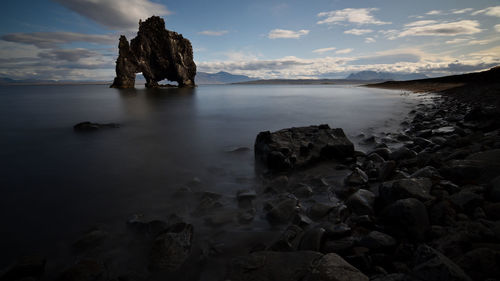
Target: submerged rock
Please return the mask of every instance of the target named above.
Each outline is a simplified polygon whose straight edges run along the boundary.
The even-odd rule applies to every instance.
[[[118,128],[120,127],[119,124],[113,123],[105,123],[105,124],[89,122],[90,121],[86,121],[77,124],[72,128],[76,131],[81,132],[95,131],[100,129],[103,128]]]
[[[119,56],[116,62],[116,76],[111,87],[120,88],[133,88],[135,83],[135,73],[142,73],[146,80],[146,87],[159,87],[158,82],[165,79],[178,82],[179,86],[195,86],[194,78],[196,74],[196,66],[193,60],[193,53],[191,43],[180,34],[165,29],[165,23],[163,19],[157,16],[152,16],[146,20],[139,22],[139,30],[136,37],[129,44],[125,36],[121,35],[119,43]]]
[[[346,136],[341,128],[332,129],[327,125],[322,125],[318,126],[299,127],[284,129],[272,133],[268,131],[259,133],[256,139],[255,146],[255,158],[266,164],[269,169],[280,171],[307,166],[316,162],[322,159],[330,159],[334,158],[343,159],[354,155],[354,145]]]
[[[193,234],[193,226],[185,223],[179,223],[170,227],[165,232],[158,235],[154,240],[150,255],[149,270],[156,270],[175,271],[182,265],[189,255],[191,250],[191,245]]]

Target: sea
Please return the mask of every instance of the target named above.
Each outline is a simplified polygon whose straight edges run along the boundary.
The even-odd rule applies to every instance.
[[[368,88],[357,85],[202,85],[195,88],[173,88],[147,89],[140,86],[135,89],[114,89],[104,85],[0,85],[0,250],[0,268],[5,267],[18,256],[35,252],[56,254],[83,231],[97,224],[111,225],[122,224],[133,214],[145,214],[151,217],[161,217],[172,211],[172,193],[186,185],[195,184],[208,191],[232,195],[241,189],[252,189],[258,178],[255,168],[253,146],[258,132],[293,127],[326,124],[333,128],[343,128],[358,150],[367,149],[359,142],[363,137],[398,130],[400,122],[420,100],[401,91]],[[120,128],[104,128],[94,132],[80,133],[73,130],[73,125],[84,121],[119,124]]]

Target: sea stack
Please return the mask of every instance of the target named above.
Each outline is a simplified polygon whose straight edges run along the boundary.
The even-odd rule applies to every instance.
[[[136,37],[129,43],[124,35],[120,35],[119,46],[119,55],[116,62],[116,76],[111,87],[118,88],[133,88],[135,84],[135,77],[136,73],[142,73],[146,80],[146,87],[151,88],[159,87],[158,81],[166,79],[178,82],[179,87],[191,87],[195,86],[194,80],[196,73],[196,66],[193,60],[193,55],[192,46],[189,40],[185,38],[180,34],[166,29],[164,20],[157,16],[153,16],[144,21],[139,21],[139,30]]]

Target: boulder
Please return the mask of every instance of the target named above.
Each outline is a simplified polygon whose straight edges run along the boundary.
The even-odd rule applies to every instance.
[[[90,121],[85,121],[74,125],[73,129],[77,132],[89,132],[98,130],[102,128],[120,128],[119,124],[113,123],[105,123],[105,124],[89,122]]]
[[[492,249],[486,248],[478,248],[468,252],[458,259],[457,264],[474,280],[482,280],[498,278],[500,275],[500,251]]]
[[[267,220],[272,224],[284,224],[290,222],[298,211],[299,207],[298,206],[298,200],[293,196],[282,196],[267,202],[265,208],[269,210],[266,215]]]
[[[388,230],[395,235],[402,237],[407,237],[414,240],[421,241],[425,239],[430,229],[428,214],[425,205],[417,199],[409,198],[398,200],[384,209],[381,214],[381,218],[385,223]]]
[[[20,258],[4,273],[0,275],[0,281],[11,281],[22,280],[32,278],[37,280],[41,278],[45,270],[46,259],[40,256],[35,255],[25,256]]]
[[[149,269],[154,271],[161,270],[169,271],[169,272],[177,270],[189,256],[191,249],[193,233],[193,226],[185,223],[177,223],[170,227],[164,232],[158,235],[153,242],[153,245],[151,249],[149,263]]]
[[[444,280],[451,281],[473,281],[458,265],[436,250],[426,245],[422,245],[417,248],[415,255],[415,266],[412,271],[412,275],[420,280],[433,281],[440,281]]]
[[[314,267],[310,276],[305,280],[310,281],[367,281],[370,279],[356,268],[350,264],[341,257],[335,253],[331,253],[323,256],[318,262],[317,266]]]
[[[414,158],[416,155],[417,154],[413,151],[404,146],[390,153],[389,158],[392,160],[399,161],[405,159]]]
[[[374,212],[375,196],[371,191],[364,189],[359,189],[346,200],[346,205],[350,208],[352,212],[356,213],[358,215],[373,215]]]
[[[88,259],[84,259],[79,261],[73,265],[63,272],[57,280],[60,281],[85,281],[89,280],[96,281],[108,281],[107,270],[103,263],[94,260]]]
[[[328,159],[337,158],[342,159],[354,156],[354,147],[352,143],[346,136],[342,129],[332,129],[327,125],[322,125],[318,126],[300,127],[279,130],[272,133],[268,131],[259,133],[255,142],[255,158],[265,164],[270,170],[281,171],[307,166],[323,159]]]
[[[347,176],[345,180],[345,184],[351,186],[357,186],[366,184],[368,181],[368,177],[365,172],[358,168],[355,168],[352,173]]]
[[[178,86],[195,86],[194,78],[196,74],[196,66],[193,60],[193,51],[190,41],[186,39],[180,34],[165,29],[165,23],[163,19],[157,16],[153,16],[144,21],[139,21],[139,30],[136,37],[129,44],[126,37],[122,35],[119,41],[119,55],[116,62],[116,76],[111,87],[120,88],[133,88],[135,83],[135,73],[142,73],[146,80],[146,87],[159,87],[158,82],[165,79],[178,82]]]
[[[384,184],[380,185],[379,189],[380,199],[384,205],[388,204],[400,199],[415,198],[419,200],[424,202],[433,198],[429,193],[433,182],[426,178],[410,178],[408,179],[402,179],[394,181],[392,184]]]
[[[371,231],[368,235],[364,236],[359,242],[358,244],[363,247],[365,247],[371,250],[387,249],[388,248],[394,247],[396,245],[396,241],[394,238],[387,234],[377,231]]]

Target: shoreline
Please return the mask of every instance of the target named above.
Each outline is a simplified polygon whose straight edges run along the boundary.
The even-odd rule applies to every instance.
[[[498,110],[468,102],[447,92],[429,103],[420,103],[410,113],[397,131],[385,136],[368,135],[364,140],[373,148],[368,153],[356,153],[355,158],[338,161],[326,161],[307,169],[275,174],[266,174],[255,190],[241,190],[233,197],[204,191],[196,181],[177,190],[173,198],[190,198],[197,206],[194,211],[196,218],[169,217],[166,221],[148,220],[140,216],[127,220],[126,240],[121,233],[108,233],[105,227],[90,229],[69,247],[76,251],[75,261],[56,268],[50,267],[42,280],[51,280],[61,276],[70,281],[72,274],[99,274],[126,280],[154,280],[155,276],[166,276],[180,280],[200,280],[206,277],[228,278],[232,280],[264,279],[268,276],[281,276],[286,280],[300,280],[304,277],[315,278],[311,268],[301,266],[317,261],[324,265],[313,268],[321,274],[328,274],[328,267],[350,268],[340,274],[350,274],[359,280],[422,280],[439,278],[431,274],[436,269],[455,274],[462,280],[494,278],[499,269],[488,267],[487,258],[497,255],[500,248],[499,201],[492,201],[498,189],[498,183],[492,183],[493,176],[498,175],[496,158],[486,157],[490,154],[499,155],[500,143],[500,128],[493,118]],[[266,226],[261,229],[246,229],[245,224],[263,214],[263,221],[279,216],[282,223]],[[199,234],[218,232],[217,236],[225,243],[200,239]],[[116,252],[123,254],[124,250],[133,266],[124,269],[121,258],[117,259]],[[241,228],[226,232],[221,227],[237,220]],[[188,254],[178,248],[163,248],[161,243],[189,246]],[[45,267],[46,260],[31,258],[30,266]],[[170,261],[167,267],[179,265],[173,272],[163,268],[165,259]],[[298,276],[287,273],[288,267],[301,271],[303,275]],[[228,200],[236,201],[238,207],[235,211],[228,207]],[[481,272],[470,262],[472,258],[483,267]],[[202,228],[192,228],[191,223],[201,220]],[[250,272],[245,268],[254,268],[256,263],[260,265]],[[127,245],[134,245],[134,250],[128,250]],[[5,272],[16,270],[15,265]]]

